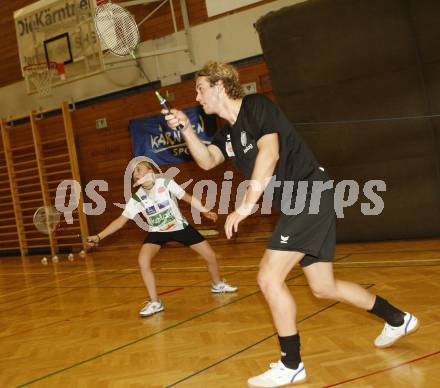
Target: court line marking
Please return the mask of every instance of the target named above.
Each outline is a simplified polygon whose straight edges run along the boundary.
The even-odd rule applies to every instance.
[[[12,295],[22,292],[28,291],[36,288],[34,287],[36,286],[31,286],[33,287],[29,287],[19,290],[5,294],[1,294],[0,297],[1,298]],[[78,274],[73,274],[73,275],[67,278],[61,280],[61,281],[72,279],[72,278],[77,277],[81,275],[83,275],[83,273],[76,273]],[[47,285],[52,284],[56,282],[60,281],[60,280],[55,280],[47,282]],[[67,272],[70,274],[71,274],[71,272]],[[52,273],[47,273],[50,274]]]
[[[123,302],[107,306],[103,308],[82,312],[81,314],[68,316],[64,319],[58,320],[53,322],[47,323],[41,326],[33,327],[29,329],[8,334],[0,337],[0,339],[8,338],[9,337],[19,335],[51,326],[57,325],[61,323],[69,322],[73,319],[87,316],[94,313],[103,311],[114,308],[119,306],[138,301],[140,298],[130,300],[126,300]],[[171,290],[163,291],[157,295],[163,295],[173,293],[184,289],[182,286],[181,288],[176,288]]]
[[[127,301],[127,300],[121,303],[114,304],[103,308],[89,311],[86,311],[85,313],[74,316],[70,316],[68,320],[69,321],[74,318],[85,316],[98,311],[104,311],[110,308],[114,308],[118,306],[137,301],[140,299],[136,298],[137,299]],[[173,289],[160,292],[158,295],[163,295],[179,291],[189,287],[193,284],[197,284],[203,281],[197,281],[187,286],[161,286],[161,288],[175,288]],[[24,332],[28,332],[34,330],[36,330],[52,325],[68,321],[64,319],[41,326],[26,330]],[[62,295],[69,293],[81,288],[93,288],[89,286],[79,287],[66,287],[64,288],[68,288],[71,290],[61,294]],[[22,332],[16,332],[5,336],[0,336],[0,338],[5,338],[14,335],[21,334]],[[117,278],[116,276],[115,278],[103,280],[102,282],[108,281]],[[227,276],[235,274],[235,272],[231,273],[226,273]],[[101,287],[104,288],[113,288],[111,287]],[[205,285],[198,287],[207,287]],[[140,288],[145,289],[145,286]],[[30,302],[29,304],[35,303],[33,302]],[[37,301],[36,304],[41,301]],[[145,300],[144,296],[142,299]],[[95,288],[100,288],[99,286]],[[60,294],[54,295],[56,296]],[[145,302],[141,303],[144,304]]]
[[[131,268],[121,267],[123,268],[117,269],[89,270],[76,270],[72,268],[68,271],[57,271],[56,274],[72,274],[72,272],[79,273],[111,273],[119,271],[122,272],[128,271],[129,272],[139,272],[139,267]],[[29,275],[49,275],[54,273],[54,271],[49,271],[45,272],[28,272],[4,273],[0,273],[0,276],[5,276],[18,275],[22,276]],[[153,267],[153,270],[172,269],[181,271],[187,269],[202,269],[206,270],[206,266],[199,266],[189,267],[183,266],[181,267]],[[247,265],[218,265],[219,269],[224,268],[245,268],[258,267],[260,264],[249,264]],[[341,260],[350,256],[352,254],[345,254],[341,257],[335,257],[335,262]],[[255,258],[255,256],[249,256],[249,258]]]
[[[218,310],[242,300],[257,294],[262,291],[258,290],[242,297],[236,299],[223,305],[214,308],[201,313],[195,315],[185,320],[178,322],[159,331],[120,346],[98,355],[79,362],[67,367],[63,368],[41,377],[28,382],[24,384],[20,385],[20,387],[24,387],[31,384],[42,380],[65,371],[76,367],[99,358],[117,351],[125,348],[134,344],[162,333],[184,324],[199,317],[209,314],[211,312]],[[289,281],[304,275],[301,273],[286,280]],[[335,302],[334,305],[338,304],[340,302]],[[112,279],[107,279],[103,281],[111,280]],[[261,342],[265,340],[263,339]],[[315,313],[318,314],[319,312]]]
[[[102,289],[144,289],[144,286],[75,286],[67,286],[59,288],[70,288],[68,289],[74,288],[81,289],[85,288]],[[176,288],[180,287],[185,288],[206,288],[208,285],[191,285],[193,284],[185,285],[166,285],[156,286],[158,288]],[[250,284],[242,284],[234,282],[234,286],[241,287],[258,287],[258,283]],[[309,284],[293,284],[285,283],[290,287],[309,287]],[[356,283],[362,286],[366,286],[372,283]],[[53,289],[53,287],[45,287],[43,288]],[[199,283],[206,281],[208,280],[204,280]]]
[[[190,379],[230,359],[256,346],[273,337],[277,335],[277,332],[276,332],[260,340],[255,343],[248,346],[214,363],[175,382],[170,385],[167,385],[166,388],[170,388]],[[335,306],[341,302],[334,302],[329,305],[322,308],[315,312],[310,314],[297,322],[298,325],[311,318]],[[370,284],[364,289],[368,289],[376,285],[374,284]]]
[[[8,308],[0,310],[0,313],[11,311],[18,309],[20,309],[24,306],[32,305],[33,304],[38,303],[49,300],[49,299],[53,298],[70,293],[71,292],[75,291],[75,289],[64,292],[49,296],[42,299],[32,301],[28,303],[21,304],[18,306],[10,308]],[[99,283],[116,279],[120,277],[124,277],[126,275],[119,275],[112,278],[96,282],[95,284],[99,284]],[[14,300],[13,301],[17,301],[17,300],[22,299],[26,297],[30,297],[27,295],[22,297],[21,297]],[[2,304],[8,303],[12,301],[7,301],[9,302],[2,302]]]
[[[437,264],[429,265],[402,265],[380,266],[381,262],[375,262],[365,266],[355,265],[361,262],[343,262],[337,263],[335,260],[333,263],[338,265],[339,268],[351,269],[354,268],[405,268],[430,267],[437,267]],[[52,296],[25,304],[20,306],[20,307],[43,301],[59,295],[59,294]],[[25,298],[30,296],[25,294],[25,296],[12,300],[4,302],[0,302],[0,304],[5,304]],[[63,286],[65,287],[53,287],[56,288],[69,288],[72,290],[67,292],[71,292],[80,287],[71,286],[73,287]],[[117,276],[112,278],[103,280],[96,283],[94,285],[101,283],[115,279],[116,279],[120,276]],[[125,273],[123,272],[120,277],[123,277],[131,274],[131,272]],[[45,286],[35,286],[31,288],[33,289],[43,288]],[[0,312],[14,310],[14,308],[10,308],[12,309],[0,310]],[[163,272],[157,271],[154,273],[175,273],[173,272]],[[206,267],[201,267],[205,271],[197,271],[197,272],[206,272]],[[112,274],[116,274],[120,270],[114,270]],[[98,273],[100,272],[94,271],[87,271],[93,273]],[[353,264],[352,266],[348,265],[344,267],[344,264]],[[139,269],[132,269],[137,273]],[[416,262],[416,260],[411,260],[410,263]],[[71,278],[66,278],[62,280],[68,280]],[[165,286],[158,286],[159,287],[167,287]],[[86,286],[82,288],[89,288]],[[190,272],[196,272],[196,271],[189,271]],[[179,271],[180,273],[185,271]],[[186,287],[190,287],[188,284]],[[241,271],[236,271],[237,273]],[[65,294],[63,292],[61,295]]]
[[[386,264],[393,263],[397,264],[406,263],[412,263],[417,262],[415,263],[432,262],[440,262],[440,259],[435,258],[433,259],[422,259],[400,260],[385,260],[373,261],[346,261],[342,262],[334,263],[335,265],[354,264]]]
[[[157,273],[164,274],[169,273],[169,274],[186,272],[191,273],[191,272],[195,273],[206,272],[206,267],[190,267],[196,269],[201,269],[199,270],[193,270],[185,271],[189,268],[161,268],[157,270],[153,270],[155,274]],[[373,268],[378,267],[374,265],[383,263],[375,260],[374,262],[342,262],[337,264],[334,261],[333,263],[340,267],[344,267],[345,264],[347,264],[346,268],[355,268],[354,265],[362,263],[363,264],[372,264],[364,267],[366,268],[370,267]],[[100,274],[109,273],[109,274],[120,273],[127,275],[137,274],[139,271],[139,269],[133,269],[129,271],[124,270],[125,272],[119,270],[107,271],[91,271],[83,272],[83,274],[90,273]],[[418,265],[416,260],[410,260],[407,262],[415,265],[408,265],[404,266],[398,265],[387,266],[387,268],[400,267],[418,267],[429,266],[429,264],[424,264]],[[258,269],[258,265],[252,265],[243,268],[249,268],[247,269],[239,270],[236,272],[249,272],[254,271]],[[429,260],[429,259],[425,262],[432,262],[436,263],[440,259],[435,259]],[[227,269],[232,267],[224,266],[219,266],[219,269]],[[397,261],[391,262],[394,263],[399,264],[403,261]],[[36,274],[29,274],[32,275],[46,275],[40,273]],[[71,272],[58,273],[61,274],[68,274]],[[17,291],[17,293],[25,290],[25,289]],[[22,275],[20,274],[8,274],[11,275]],[[434,264],[431,266],[438,266],[438,264]],[[354,267],[349,267],[348,265],[352,265]],[[7,295],[9,294],[4,294],[0,296]],[[48,276],[51,273],[47,273]],[[8,288],[13,288],[9,286]]]
[[[372,269],[385,269],[406,268],[413,268],[434,267],[439,267],[440,263],[438,264],[425,264],[403,265],[353,265],[349,265],[345,266],[341,265],[338,266],[338,269],[355,269],[359,268]]]
[[[410,264],[415,263],[440,263],[440,259],[423,259],[419,260],[415,259],[413,260],[393,260],[371,261],[349,261],[333,262],[333,265],[359,264],[399,264],[406,263]],[[219,268],[251,268],[260,267],[257,263],[256,265],[239,265],[219,266]],[[180,269],[176,267],[163,267],[158,270],[163,272],[161,273],[166,273],[167,270],[174,271]],[[195,269],[202,269],[206,267],[185,267],[180,270]],[[182,270],[178,272],[183,272]]]
[[[391,260],[373,261],[362,262],[350,261],[338,262],[350,256],[353,256],[360,253],[351,253],[353,254],[348,254],[341,258],[337,258],[332,262],[336,265],[355,264],[374,264],[397,263],[395,264],[408,263],[433,262],[440,262],[440,259],[436,258],[432,259]],[[96,273],[96,274],[122,272],[126,272],[131,273],[140,271],[138,268],[120,268],[122,269],[85,271],[74,271],[77,273],[71,277],[81,274],[85,274]],[[185,270],[198,269],[206,270],[206,266],[184,266],[182,267],[161,267],[153,268],[153,270],[163,271],[170,270],[175,270],[183,273]],[[55,272],[34,272],[36,273],[29,272],[25,274],[21,272],[16,273],[0,274],[0,276],[4,276],[21,275],[19,276],[29,275],[33,276],[38,275],[50,275]],[[238,268],[252,268],[259,267],[259,264],[250,264],[248,265],[218,265],[219,269]],[[67,272],[57,272],[58,275],[71,274],[72,270]],[[23,289],[15,292],[21,292],[27,289]],[[10,294],[2,294],[1,297]],[[429,252],[427,251],[415,251],[418,252]]]
[[[124,273],[124,270],[118,269],[113,270],[91,271],[90,270],[84,271],[74,271],[78,273],[76,273],[71,276],[61,279],[56,279],[43,284],[49,285],[55,283],[61,282],[86,274],[100,274],[107,273],[111,275],[117,274],[120,275],[126,275],[131,273]],[[40,285],[34,285],[36,286],[29,287],[9,293],[0,295],[0,298],[22,292],[31,290],[36,288],[43,287]],[[56,272],[56,275],[72,274],[72,270],[68,272]],[[48,272],[46,273],[36,273],[39,275],[51,275],[55,272]],[[11,301],[16,301],[25,298],[30,295],[26,295],[13,300]],[[0,305],[11,302],[10,300],[4,302],[0,302]],[[14,275],[24,275],[23,273],[17,273]],[[32,273],[28,273],[26,275],[35,275]],[[109,280],[113,280],[114,278],[103,280],[104,281]],[[136,270],[139,272],[139,269]]]
[[[349,379],[336,383],[330,385],[326,385],[322,388],[327,388],[339,386],[344,384],[362,379],[368,377],[386,372],[413,363],[430,357],[435,356],[440,354],[440,350],[411,360],[406,361],[390,367],[372,372],[367,374]]]
[[[178,322],[158,331],[119,346],[97,355],[78,362],[66,367],[57,370],[32,380],[19,385],[16,387],[25,387],[29,385],[48,378],[74,368],[108,355],[128,347],[175,328],[205,315],[223,308],[262,292],[258,290],[238,298],[234,300],[195,315],[184,320]],[[298,274],[297,276],[289,278],[285,281],[290,281],[297,277],[303,276],[303,274]]]
[[[350,252],[350,254],[354,255],[357,254],[361,255],[370,254],[377,254],[398,253],[417,253],[436,252],[440,252],[440,248],[422,249],[406,249],[394,250],[391,248],[387,250],[366,250]],[[338,253],[343,255],[343,252]]]

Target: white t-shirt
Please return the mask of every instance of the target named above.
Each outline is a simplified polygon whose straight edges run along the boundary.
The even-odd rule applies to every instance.
[[[175,181],[157,177],[153,188],[148,191],[141,187],[132,197],[126,205],[122,215],[132,220],[138,214],[142,212],[146,219],[150,227],[150,232],[170,232],[184,229],[188,224],[187,220],[182,215],[175,200],[172,195],[180,199],[184,196],[185,192]]]

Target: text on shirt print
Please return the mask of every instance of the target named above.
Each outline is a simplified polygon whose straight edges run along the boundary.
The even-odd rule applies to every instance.
[[[152,226],[159,226],[166,223],[170,223],[174,221],[175,219],[172,214],[170,208],[166,210],[161,212],[153,215],[150,219]]]

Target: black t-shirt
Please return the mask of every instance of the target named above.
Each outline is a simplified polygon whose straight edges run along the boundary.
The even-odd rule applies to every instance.
[[[262,136],[273,133],[277,133],[279,142],[279,159],[274,172],[277,180],[281,182],[292,181],[296,183],[301,180],[306,180],[318,166],[316,159],[299,134],[282,111],[268,98],[260,94],[253,94],[244,97],[236,122],[232,126],[227,124],[217,132],[213,139],[212,144],[218,147],[226,158],[231,158],[238,169],[243,176],[250,180],[258,152],[257,142]],[[275,199],[280,200],[281,189],[275,189]]]

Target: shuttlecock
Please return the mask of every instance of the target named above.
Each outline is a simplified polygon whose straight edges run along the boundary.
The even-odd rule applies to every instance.
[[[82,249],[79,253],[80,258],[81,257],[85,257],[86,256],[86,252],[83,250]]]
[[[52,259],[53,264],[54,263],[58,263],[59,261],[59,260],[58,256],[53,256]]]
[[[69,261],[73,261],[74,259],[74,255],[71,253],[70,253],[67,258],[68,258]]]
[[[46,257],[43,257],[41,261],[41,262],[43,265],[47,265],[48,263],[48,261]]]

